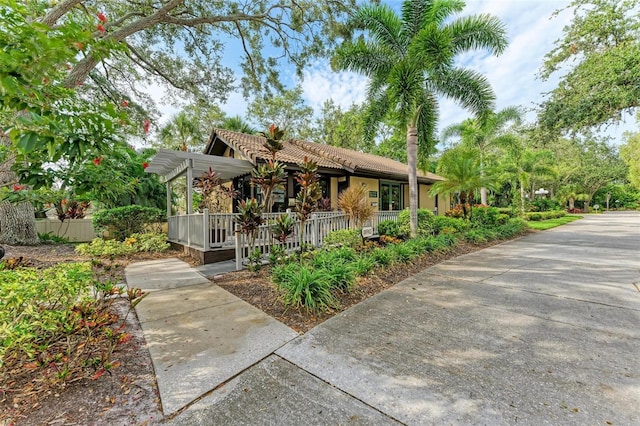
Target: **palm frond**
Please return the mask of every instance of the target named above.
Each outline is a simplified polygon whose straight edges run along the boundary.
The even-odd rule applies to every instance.
[[[491,86],[486,78],[480,74],[471,70],[460,68],[456,68],[432,75],[431,83],[437,88],[437,91],[445,96],[458,101],[465,108],[469,109],[474,113],[479,114],[484,111],[493,109],[495,99],[495,95]]]
[[[423,160],[428,158],[435,151],[435,147],[438,141],[436,135],[437,123],[438,125],[439,109],[437,99],[429,91],[423,91],[423,98],[421,102],[421,107],[417,118],[418,138],[418,158]]]
[[[388,113],[391,108],[391,103],[388,95],[386,91],[381,90],[374,96],[368,98],[368,105],[365,111],[363,122],[364,128],[364,137],[365,141],[371,141],[375,138],[378,125]]]
[[[446,26],[447,31],[451,34],[452,42],[452,47],[456,54],[470,50],[481,49],[488,49],[494,54],[501,54],[508,47],[508,41],[504,24],[497,17],[490,15],[483,14],[464,17],[457,19]]]
[[[372,40],[377,44],[381,45],[398,52],[402,52],[407,48],[403,44],[400,35],[401,34],[402,22],[396,13],[388,5],[373,5],[375,6],[363,7],[355,14],[355,23],[357,27],[368,32]]]
[[[452,40],[449,33],[441,30],[434,24],[430,24],[423,27],[413,38],[409,47],[409,55],[421,63],[428,70],[454,66],[454,53],[452,49]]]
[[[427,2],[431,5],[430,6],[427,11],[428,21],[440,25],[453,14],[462,11],[465,6],[465,2],[462,0],[435,0]]]
[[[362,38],[354,42],[347,42],[337,48],[331,62],[333,68],[337,70],[347,70],[357,72],[370,77],[390,72],[397,57],[395,53],[383,46],[364,41]]]

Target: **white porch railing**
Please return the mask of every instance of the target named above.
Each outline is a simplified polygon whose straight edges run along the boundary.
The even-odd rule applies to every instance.
[[[236,268],[240,270],[247,260],[250,254],[247,240],[245,235],[239,232],[239,228],[234,221],[234,214],[215,213],[210,214],[205,209],[203,213],[187,215],[169,216],[168,221],[168,241],[204,250],[226,247],[231,248],[235,247],[236,253]],[[285,248],[288,252],[299,248],[302,243],[318,247],[322,245],[327,234],[333,231],[350,228],[349,217],[341,211],[336,212],[317,212],[305,223],[304,232],[301,240],[300,222],[296,221],[294,233],[288,240]],[[263,215],[267,222],[258,229],[254,249],[259,249],[263,257],[268,257],[272,246],[279,244],[273,237],[272,228],[273,222],[279,215],[288,214],[295,218],[295,213],[269,213]],[[366,225],[373,227],[373,234],[377,236],[379,223],[385,220],[397,220],[400,211],[378,211]]]

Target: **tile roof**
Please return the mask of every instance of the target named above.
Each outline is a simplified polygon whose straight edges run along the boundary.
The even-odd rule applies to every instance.
[[[305,156],[314,161],[321,167],[344,170],[352,173],[376,176],[402,180],[406,180],[408,176],[407,165],[388,158],[333,146],[294,139],[289,141],[283,141],[284,148],[276,154],[276,159],[282,162],[293,164],[301,162]],[[244,134],[222,129],[214,128],[211,139],[204,152],[208,152],[216,136],[232,148],[255,164],[259,160],[268,160],[272,157],[267,149],[263,147],[265,140],[262,136]],[[418,181],[425,183],[431,183],[445,179],[432,173],[422,173],[418,170]]]

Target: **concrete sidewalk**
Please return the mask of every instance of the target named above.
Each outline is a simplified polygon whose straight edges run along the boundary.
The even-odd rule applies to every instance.
[[[372,424],[597,424],[640,424],[640,291],[640,213],[610,215],[590,215],[579,221],[443,262],[347,310],[292,341],[169,421],[177,425],[223,424],[227,425]]]
[[[178,259],[164,259],[131,264],[124,270],[129,288],[139,288],[150,293],[135,308],[153,361],[164,415],[170,415],[220,384],[228,380],[269,355],[298,334],[261,311],[212,283],[199,272]]]

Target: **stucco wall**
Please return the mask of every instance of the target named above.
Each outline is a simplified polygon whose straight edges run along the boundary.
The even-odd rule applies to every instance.
[[[377,203],[374,207],[374,211],[378,211],[379,207],[379,181],[378,179],[369,178],[354,176],[350,176],[350,186],[357,186],[364,185],[366,191],[365,195],[368,203]],[[378,197],[369,197],[369,191],[374,191],[378,196]]]
[[[428,193],[432,185],[423,184],[419,184],[419,198],[420,202],[419,204],[419,208],[426,209],[433,211],[435,207],[435,198]]]

